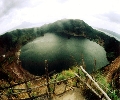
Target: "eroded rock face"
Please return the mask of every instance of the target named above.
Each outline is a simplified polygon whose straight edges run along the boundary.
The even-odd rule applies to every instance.
[[[120,89],[120,84],[119,86],[120,82],[120,78],[119,80],[120,76],[120,56],[119,56],[113,61],[112,62],[112,63],[105,67],[101,69],[106,77],[107,81],[112,84],[113,87],[117,89]]]
[[[18,49],[17,51],[17,49],[13,51],[10,51],[4,54],[6,56],[2,56],[2,58],[0,60],[0,72],[3,73],[0,78],[0,80],[3,79],[8,80],[6,81],[10,80],[8,81],[12,80],[16,81],[16,82],[21,80],[22,81],[29,79],[33,77],[33,75],[32,75],[28,72],[22,68],[21,63],[19,59],[20,54],[20,50]],[[4,77],[5,74],[6,77]]]
[[[113,85],[116,89],[120,89],[120,67],[116,70],[115,70],[112,76],[113,81]],[[120,93],[119,92],[119,94],[120,94]]]

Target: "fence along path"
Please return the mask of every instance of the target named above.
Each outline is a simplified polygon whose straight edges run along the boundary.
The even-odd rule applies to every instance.
[[[9,92],[10,90],[9,94],[3,94],[10,98],[12,99],[14,99],[9,96],[13,96],[18,95],[23,93],[27,93],[28,96],[26,98],[22,98],[22,100],[34,99],[37,98],[41,97],[42,99],[43,97],[46,98],[44,97],[50,98],[50,95],[54,93],[55,95],[55,92],[54,92],[56,88],[56,84],[61,84],[59,83],[65,82],[69,80],[73,79],[76,77],[72,77],[59,81],[55,80],[52,82],[41,84],[39,86],[33,87],[29,87],[27,83],[26,82],[24,83],[26,86],[26,88],[22,89],[18,89],[20,88],[16,89],[13,85],[13,87],[9,88]],[[32,91],[33,93],[34,89],[41,89],[39,88],[44,88],[47,90],[43,92],[45,93],[38,94],[40,95],[32,96],[31,93]],[[48,91],[47,85],[49,84],[49,89],[51,84],[52,85],[53,83],[54,87],[53,86],[54,90],[52,91]],[[67,83],[64,90],[62,93],[63,93],[69,90],[67,88]],[[4,93],[1,93],[0,95],[2,100],[2,94]]]
[[[92,83],[93,81],[93,83],[96,87],[103,95],[102,96],[104,96],[107,100],[111,100],[107,94],[106,94],[102,88],[101,89],[97,82],[95,82],[95,80],[84,70],[82,66],[80,66],[80,68],[84,73],[91,81]],[[86,83],[85,83],[94,93],[100,97],[101,97],[101,95],[98,95],[100,94],[96,92],[91,86],[92,85],[90,85]],[[76,76],[81,79],[81,77],[77,74],[75,73]]]
[[[50,96],[53,92],[55,95],[55,92],[54,92],[56,88],[56,84],[58,84],[62,82],[66,82],[67,81],[75,78],[76,77],[72,77],[59,81],[56,80],[57,76],[53,82],[48,81],[50,80],[49,74],[50,76],[50,73],[48,73],[48,65],[46,60],[45,62],[45,71],[46,71],[45,75],[44,75],[41,77],[36,77],[33,79],[18,83],[14,85],[11,85],[7,87],[1,87],[0,90],[0,100],[3,99],[16,99],[16,98],[25,100],[29,99],[33,99],[41,97],[41,98],[45,97],[50,98]],[[33,96],[31,93],[34,92],[35,88],[37,92],[37,89],[39,89],[41,88],[43,88],[44,92],[38,94]],[[35,85],[33,88],[33,86],[29,86],[29,83],[32,83],[33,81],[37,82],[36,81],[40,84],[39,85]],[[18,94],[19,95],[23,95],[21,94],[28,95],[23,98],[19,98]],[[52,88],[53,87],[54,88],[52,92],[51,93],[50,87],[51,89],[50,85],[51,85],[53,84]],[[65,86],[65,88],[63,92],[67,91],[66,87],[68,86]],[[43,90],[41,89],[41,91],[38,92],[40,92]],[[43,80],[45,82],[42,82]],[[46,76],[46,80],[45,78]],[[40,80],[41,82],[39,82]],[[22,84],[22,88],[21,86]]]
[[[46,74],[45,72],[46,80],[44,77],[38,78],[23,82],[13,86],[7,87],[1,90],[3,90],[0,94],[0,99],[3,99],[4,96],[7,96],[5,97],[11,99],[18,98],[22,100],[26,100],[38,98],[42,99],[47,100],[51,99],[51,94],[55,94],[56,96],[55,91],[57,86],[60,86],[57,84],[65,83],[65,85],[63,91],[60,93],[65,93],[66,91],[71,90],[71,86],[69,86],[69,80],[75,80],[78,84],[77,79],[79,79],[82,84],[84,84],[94,92],[99,98],[103,98],[104,97],[108,100],[112,100],[109,97],[100,87],[88,73],[84,70],[82,66],[81,65],[78,69],[78,73],[74,73],[75,75],[75,77],[70,77],[66,79],[58,81],[57,78],[57,73],[55,79],[51,83],[48,71],[48,65],[46,60],[45,63],[45,68]],[[85,77],[88,77],[94,85],[90,85],[92,84],[90,83],[85,82],[85,80],[83,80],[79,73],[79,70],[82,70],[85,75]],[[39,85],[35,86],[29,86],[29,83],[33,83],[35,82],[33,81],[38,82]],[[19,98],[19,96],[17,96],[22,94],[26,95],[28,95],[23,98]],[[14,88],[18,86],[19,87],[21,85],[23,85],[26,87],[24,88]],[[31,93],[36,93],[37,90],[40,93],[34,94]],[[96,89],[100,91],[101,93],[98,93],[96,90]],[[10,92],[7,92],[5,95],[5,91],[8,91]],[[51,89],[51,88],[53,88],[52,92]],[[93,88],[96,87],[95,89]],[[77,83],[76,85],[77,87]],[[100,94],[102,93],[102,95]]]

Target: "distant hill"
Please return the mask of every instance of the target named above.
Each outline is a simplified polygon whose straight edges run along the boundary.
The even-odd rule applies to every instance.
[[[95,28],[97,29],[104,32],[109,35],[116,38],[120,41],[120,34],[114,32],[106,29],[100,28]]]
[[[12,48],[15,48],[20,47],[31,41],[36,38],[41,36],[45,36],[43,35],[48,32],[54,33],[60,35],[64,35],[68,37],[68,39],[72,36],[81,36],[89,39],[96,42],[105,48],[105,49],[107,53],[108,60],[111,61],[115,59],[116,57],[120,55],[120,42],[118,41],[113,37],[111,37],[102,32],[98,31],[94,29],[82,20],[76,19],[75,20],[71,19],[65,19],[63,20],[59,20],[53,23],[47,24],[40,27],[29,28],[25,29],[17,29],[10,32],[6,32],[6,33],[0,36],[0,50],[1,48],[0,55],[1,55],[7,52],[12,50]]]

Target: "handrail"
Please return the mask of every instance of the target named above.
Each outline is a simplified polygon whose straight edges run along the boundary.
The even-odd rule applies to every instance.
[[[104,92],[102,88],[100,88],[100,86],[96,83],[98,82],[94,82],[96,81],[84,70],[82,66],[80,66],[81,70],[85,73],[86,77],[87,75],[88,77],[94,84],[101,92],[106,98],[107,100],[111,100],[108,95]]]

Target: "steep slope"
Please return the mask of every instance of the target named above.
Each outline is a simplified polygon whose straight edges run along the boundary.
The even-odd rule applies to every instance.
[[[120,89],[120,85],[119,87],[120,81],[119,79],[120,75],[120,56],[118,57],[113,61],[112,62],[112,63],[101,69],[106,77],[106,79],[109,81],[107,82],[112,82],[113,81],[116,88]]]
[[[0,57],[1,58],[0,61],[0,72],[1,76],[0,74],[0,80],[4,80],[9,81],[14,80],[14,82],[23,81],[30,79],[34,77],[34,75],[32,75],[28,72],[22,68],[21,63],[19,60],[20,51],[16,49],[10,49],[13,51],[10,52],[9,50],[8,52],[4,54],[5,55]]]

